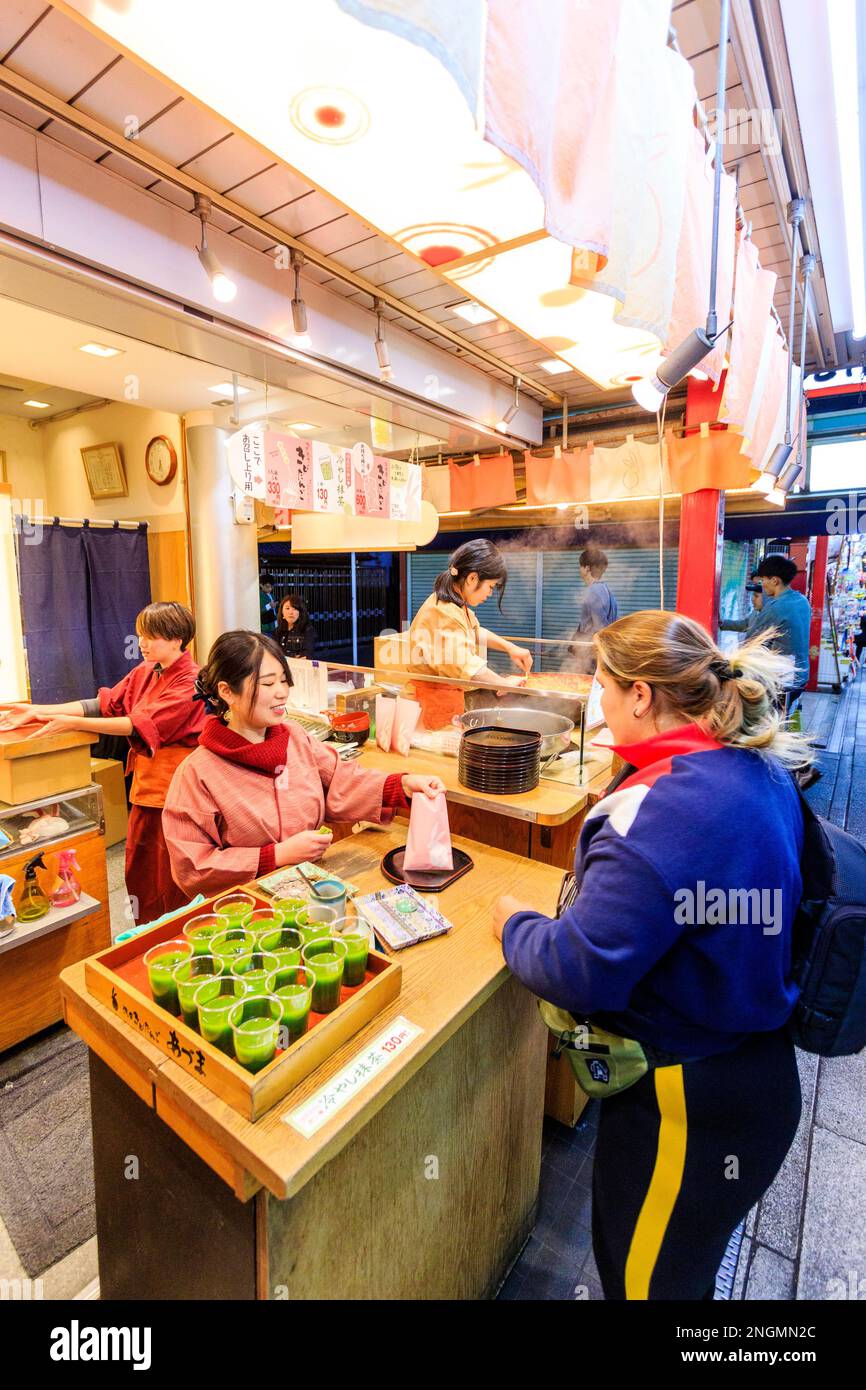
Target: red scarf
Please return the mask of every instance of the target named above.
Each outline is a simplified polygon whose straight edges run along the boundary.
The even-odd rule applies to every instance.
[[[253,743],[233,731],[218,717],[212,716],[206,720],[199,740],[199,744],[230,762],[269,775],[274,775],[285,766],[289,737],[288,727],[284,724],[267,727],[263,743]]]

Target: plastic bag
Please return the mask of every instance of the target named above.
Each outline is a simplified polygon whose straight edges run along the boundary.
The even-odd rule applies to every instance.
[[[446,797],[442,791],[432,798],[421,792],[412,795],[408,836],[403,862],[403,870],[421,872],[453,869],[453,858]]]
[[[392,750],[405,757],[409,755],[412,737],[417,726],[421,713],[421,706],[418,702],[401,697],[396,698],[396,708],[391,743]]]
[[[383,752],[390,752],[397,702],[394,698],[376,695],[375,704],[376,743]]]

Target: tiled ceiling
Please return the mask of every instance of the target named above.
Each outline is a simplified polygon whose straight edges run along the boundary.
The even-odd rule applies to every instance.
[[[0,110],[111,169],[114,173],[192,212],[192,194],[57,117],[2,86],[3,70],[22,76],[119,134],[131,115],[137,120],[137,147],[188,173],[243,208],[415,308],[468,343],[478,344],[508,364],[504,372],[485,364],[483,369],[507,382],[510,371],[548,380],[539,362],[550,352],[501,320],[471,327],[451,307],[462,296],[436,273],[345,210],[213,114],[206,112],[54,7],[35,0],[5,0],[0,10]],[[783,321],[787,320],[789,285],[786,243],[759,146],[739,144],[728,150],[728,167],[737,164],[741,204],[764,264],[779,274],[776,304]],[[719,0],[683,0],[672,9],[680,50],[693,62],[700,99],[714,106]],[[549,377],[551,391],[566,393],[571,407],[588,408],[628,399],[627,393],[604,392],[574,371]],[[276,241],[215,208],[212,220],[228,233],[265,254]],[[369,306],[369,297],[329,272],[308,262],[304,274],[334,292]],[[386,318],[454,353],[460,347],[386,305]],[[728,102],[737,108],[748,105],[731,49],[728,68]]]

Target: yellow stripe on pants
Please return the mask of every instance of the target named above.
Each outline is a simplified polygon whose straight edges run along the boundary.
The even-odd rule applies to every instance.
[[[652,1177],[633,1234],[625,1269],[625,1295],[627,1300],[646,1300],[649,1296],[650,1283],[673,1210],[681,1187],[685,1163],[687,1136],[687,1119],[682,1065],[655,1069],[655,1088],[660,1117],[657,1153]]]

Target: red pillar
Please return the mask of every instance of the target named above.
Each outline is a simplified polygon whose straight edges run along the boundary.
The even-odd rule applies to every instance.
[[[812,574],[811,611],[809,650],[809,673],[806,689],[814,691],[817,687],[821,636],[825,604],[828,545],[829,538],[827,534],[819,534],[816,538],[816,546]]]
[[[677,597],[677,611],[698,621],[712,634],[716,634],[722,564],[724,521],[724,493],[715,489],[703,489],[683,494],[681,503]],[[691,377],[688,382],[685,423],[687,428],[716,420],[724,383],[715,391],[710,382],[700,382]]]

